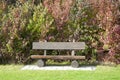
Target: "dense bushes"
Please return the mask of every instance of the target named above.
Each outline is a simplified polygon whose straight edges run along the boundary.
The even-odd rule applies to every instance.
[[[113,61],[119,63],[120,52],[119,47],[120,47],[119,42],[120,42],[119,37],[120,33],[119,26],[119,19],[120,18],[116,19],[119,14],[119,5],[118,1],[106,0],[95,1],[93,0],[74,0],[76,1],[68,0],[38,0],[19,0],[13,1],[15,0],[6,1],[2,0],[0,3],[0,53],[2,57],[1,60],[4,64],[5,62],[3,61],[13,61],[16,63],[24,63],[28,57],[32,54],[33,54],[37,53],[31,49],[32,47],[32,42],[35,41],[45,41],[43,40],[52,41],[73,41],[71,40],[79,41],[83,41],[87,44],[85,50],[77,52],[78,55],[85,55],[87,56],[87,60],[92,59],[90,60],[95,61],[97,59],[96,54],[97,56],[97,51],[98,49],[102,49],[109,50],[105,57],[104,57],[103,61]]]
[[[28,55],[29,51],[26,50],[30,48],[31,47],[27,47],[29,44],[29,36],[28,36],[29,34],[27,30],[27,25],[29,22],[29,20],[32,16],[33,6],[29,3],[27,2],[22,5],[21,5],[18,3],[20,2],[16,3],[16,5],[12,6],[14,5],[10,5],[7,12],[4,15],[2,19],[2,23],[1,36],[0,42],[2,42],[2,47],[1,49],[3,56],[7,57],[6,56],[6,55],[11,58],[9,59],[12,60],[16,62],[18,62],[16,61],[22,62],[22,61],[24,57],[24,56]],[[25,53],[27,54],[24,54]]]
[[[17,2],[16,5],[10,5],[7,12],[4,15],[1,20],[2,20],[1,33],[0,35],[1,39],[0,38],[1,46],[1,53],[3,56],[4,57],[9,57],[9,61],[13,61],[17,63],[22,62],[24,62],[29,55],[31,50],[33,40],[34,41],[38,41],[45,38],[45,37],[49,31],[50,27],[52,28],[51,25],[53,23],[54,19],[48,14],[47,9],[45,9],[41,3],[37,5],[33,5],[33,3],[31,2],[25,2],[24,4],[20,4],[20,2]]]
[[[109,51],[104,58],[104,61],[110,61],[118,63],[120,62],[120,58],[119,60],[120,54],[119,45],[120,41],[120,37],[119,33],[120,31],[118,26],[120,25],[119,22],[120,22],[119,17],[120,14],[118,13],[120,12],[119,9],[120,3],[119,1],[107,0],[99,0],[101,1],[93,2],[94,7],[95,5],[98,10],[97,17],[97,18],[99,21],[99,27],[103,28],[105,32],[103,33],[101,33],[100,40],[103,44],[103,48],[107,47],[106,48],[108,51],[109,49]]]

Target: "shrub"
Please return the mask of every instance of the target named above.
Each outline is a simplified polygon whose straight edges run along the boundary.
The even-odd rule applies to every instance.
[[[99,22],[99,27],[103,28],[104,30],[103,34],[102,32],[101,35],[101,40],[100,40],[104,45],[108,45],[109,47],[109,51],[106,56],[104,60],[107,61],[117,62],[118,63],[120,61],[118,57],[115,57],[116,55],[118,56],[120,53],[119,54],[120,50],[118,49],[119,43],[119,26],[118,28],[119,24],[119,19],[116,18],[119,18],[119,1],[107,0],[101,0],[93,3],[96,7],[98,9],[97,18]],[[117,32],[116,30],[117,28]]]
[[[82,41],[86,43],[87,45],[86,44],[86,49],[78,54],[82,54],[81,53],[87,56],[88,60],[90,59],[95,60],[96,60],[96,51],[98,50],[96,50],[101,44],[99,40],[100,36],[99,35],[102,31],[103,33],[103,29],[97,26],[99,25],[96,19],[96,16],[95,16],[97,13],[97,11],[92,4],[89,4],[89,2],[78,0],[76,0],[73,5],[71,9],[70,18],[69,22],[68,23],[69,27],[69,31],[71,31],[68,33],[71,33],[69,37],[71,40],[75,39],[75,41]]]
[[[42,4],[34,5],[33,6],[32,2],[28,1],[21,5],[18,1],[16,4],[17,5],[11,5],[10,4],[8,13],[5,14],[2,21],[1,34],[2,34],[0,39],[2,43],[1,51],[3,55],[10,56],[8,57],[12,59],[10,60],[8,61],[14,61],[16,63],[23,63],[27,60],[26,59],[30,54],[32,46],[32,42],[34,41],[38,41],[39,40],[44,39],[49,31],[50,28],[52,28],[51,24],[53,24],[54,19],[48,14],[47,9],[44,8]]]

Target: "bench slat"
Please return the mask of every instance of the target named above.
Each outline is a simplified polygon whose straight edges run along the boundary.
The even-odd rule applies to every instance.
[[[85,49],[85,43],[83,42],[33,42],[32,48],[35,49],[48,50],[76,50]]]
[[[41,55],[31,55],[31,58],[34,59],[54,59],[67,60],[78,60],[85,59],[85,56],[69,56],[63,55],[55,56],[57,55],[52,56],[48,55],[47,56]]]

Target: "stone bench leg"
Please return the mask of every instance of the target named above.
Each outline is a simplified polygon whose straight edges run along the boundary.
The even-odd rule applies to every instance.
[[[79,62],[77,60],[73,60],[71,63],[71,66],[75,68],[78,68],[79,66]]]
[[[44,67],[46,64],[46,60],[41,59],[40,58],[37,62],[38,67]]]

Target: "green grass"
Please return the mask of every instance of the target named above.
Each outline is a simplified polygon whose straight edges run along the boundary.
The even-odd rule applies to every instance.
[[[120,65],[116,67],[101,66],[97,66],[97,69],[94,71],[69,71],[71,70],[67,71],[54,71],[56,70],[52,71],[48,70],[49,71],[41,70],[19,70],[24,66],[20,65],[5,65],[7,66],[1,65],[0,68],[0,80],[120,80]]]

